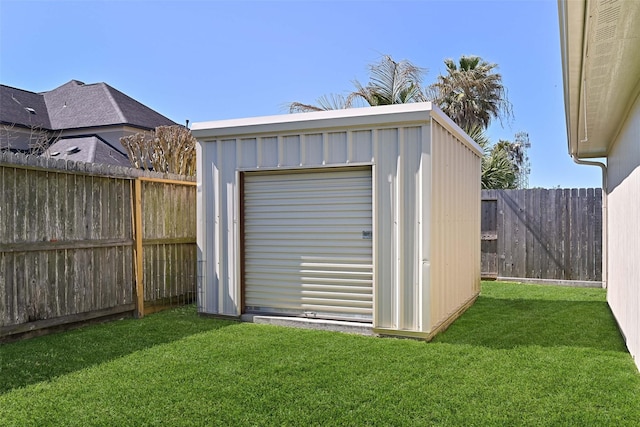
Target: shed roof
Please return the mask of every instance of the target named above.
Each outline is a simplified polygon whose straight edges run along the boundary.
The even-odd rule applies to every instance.
[[[303,131],[310,132],[315,130],[322,131],[345,128],[361,128],[412,123],[419,125],[434,119],[451,132],[456,135],[468,146],[481,156],[483,149],[474,141],[456,124],[437,107],[430,102],[423,102],[380,106],[323,111],[214,121],[194,123],[191,128],[192,134],[201,141],[205,141],[234,136],[245,136]]]

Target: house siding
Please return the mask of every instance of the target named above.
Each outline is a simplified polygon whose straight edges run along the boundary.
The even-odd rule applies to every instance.
[[[612,311],[625,338],[627,346],[640,370],[640,296],[640,263],[638,262],[640,254],[640,96],[635,101],[613,145],[608,157],[608,244],[608,289],[607,298]]]

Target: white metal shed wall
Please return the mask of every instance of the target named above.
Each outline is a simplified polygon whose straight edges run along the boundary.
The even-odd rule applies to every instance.
[[[378,248],[379,258],[397,260],[389,268],[379,272],[376,277],[381,282],[376,288],[378,299],[386,302],[376,305],[376,328],[380,333],[386,330],[405,331],[405,335],[429,338],[455,318],[458,313],[475,300],[480,290],[481,271],[480,256],[480,155],[478,150],[451,132],[451,125],[446,117],[435,116],[428,127],[405,129],[402,135],[386,134],[385,141],[397,141],[385,147],[384,159],[397,154],[397,162],[385,163],[385,175],[400,177],[377,189],[379,213],[376,225],[381,236],[386,236],[390,244]],[[407,142],[422,140],[420,145]]]
[[[193,132],[198,140],[198,184],[199,310],[206,313],[239,316],[243,309],[240,294],[241,263],[240,248],[240,174],[244,172],[361,167],[368,166],[372,169],[373,215],[374,329],[382,333],[400,331],[425,337],[448,316],[476,297],[480,278],[480,149],[454,123],[428,103],[270,117],[194,124]],[[441,215],[433,211],[433,193],[443,205]],[[435,161],[448,163],[442,170],[432,166]],[[454,257],[465,257],[464,261],[454,261]],[[434,227],[445,227],[439,234]],[[444,187],[434,193],[436,185]],[[447,256],[437,254],[444,249]],[[438,147],[455,145],[446,149]]]
[[[377,184],[374,196],[376,209],[375,230],[379,241],[376,254],[376,298],[380,303],[376,304],[375,327],[379,329],[420,331],[428,326],[428,292],[429,276],[422,271],[420,259],[429,260],[428,244],[429,224],[421,218],[430,210],[430,184],[431,166],[430,151],[431,137],[430,126],[410,127],[402,129],[389,129],[378,131],[377,140],[382,142],[377,148]]]
[[[431,198],[432,202],[431,219],[432,229],[430,238],[432,247],[431,256],[431,313],[430,322],[433,330],[449,320],[459,310],[477,296],[480,291],[481,270],[480,249],[481,240],[475,237],[481,235],[480,220],[481,188],[479,181],[481,166],[478,155],[438,122],[434,121],[432,127],[433,138],[432,151],[433,164],[432,171],[433,182]]]
[[[374,165],[373,204],[378,217],[374,219],[374,238],[378,241],[374,262],[378,259],[374,282],[381,302],[376,312],[381,324],[393,328],[416,324],[415,288],[418,278],[418,267],[414,251],[423,234],[419,233],[418,204],[423,200],[420,189],[423,177],[428,178],[428,169],[422,174],[423,146],[428,150],[429,125],[275,136],[240,137],[199,144],[203,166],[198,169],[203,183],[198,189],[199,203],[199,224],[204,232],[199,233],[203,248],[208,249],[208,256],[200,259],[202,282],[210,284],[201,288],[203,312],[236,316],[241,312],[240,300],[239,207],[237,200],[240,196],[238,185],[239,171],[275,170],[309,168],[345,167]],[[411,282],[410,290],[404,291],[397,285],[406,278]],[[411,307],[400,320],[404,306]],[[206,194],[201,191],[205,187],[210,189]],[[377,157],[385,160],[376,162]]]

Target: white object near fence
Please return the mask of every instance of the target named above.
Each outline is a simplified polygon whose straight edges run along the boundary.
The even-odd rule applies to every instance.
[[[198,141],[197,194],[199,270],[199,311],[207,314],[236,317],[249,313],[367,322],[375,333],[430,338],[449,324],[476,299],[480,289],[480,187],[481,148],[431,102],[197,123],[191,129]]]

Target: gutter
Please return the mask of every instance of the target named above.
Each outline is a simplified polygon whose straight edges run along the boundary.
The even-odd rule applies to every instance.
[[[576,164],[591,166],[597,166],[601,168],[602,172],[602,216],[602,276],[602,287],[606,289],[608,282],[608,223],[607,196],[608,192],[607,167],[604,163],[595,161],[588,161],[580,159],[576,153],[571,152],[570,155]]]
[[[587,21],[591,18],[588,14],[587,0],[583,2],[575,2],[570,5],[568,0],[558,0],[560,21],[562,66],[565,94],[565,107],[569,153],[575,164],[600,167],[602,171],[602,287],[606,289],[608,284],[608,226],[607,203],[608,184],[607,175],[607,165],[601,162],[583,160],[578,157],[578,147],[580,143],[588,142],[587,108],[586,91],[586,77],[585,62],[588,55],[587,36]],[[578,85],[575,89],[577,93],[577,108],[576,123],[579,124],[580,104],[582,103],[584,115],[584,139],[579,140],[579,132],[576,128],[575,140],[571,136],[571,122],[572,118],[569,112],[571,105],[570,90],[569,83],[572,76],[569,75],[568,52],[568,7],[575,7],[575,16],[581,17],[581,35],[579,42],[582,46],[582,51]],[[575,147],[572,146],[572,138],[575,143]]]

